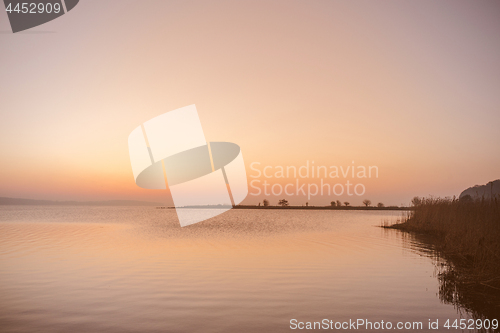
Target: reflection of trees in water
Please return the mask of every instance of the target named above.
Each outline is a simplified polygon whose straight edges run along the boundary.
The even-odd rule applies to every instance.
[[[463,258],[453,256],[439,251],[436,247],[435,239],[427,235],[413,233],[392,229],[383,229],[386,237],[396,236],[402,240],[402,247],[416,254],[425,256],[431,259],[436,269],[435,274],[439,282],[439,299],[446,304],[452,304],[463,317],[467,317],[475,319],[496,319],[500,320],[500,291],[491,286],[483,284],[475,279],[474,272],[469,269]],[[475,331],[480,332],[493,332],[493,330],[480,329]],[[500,280],[499,276],[496,280]]]

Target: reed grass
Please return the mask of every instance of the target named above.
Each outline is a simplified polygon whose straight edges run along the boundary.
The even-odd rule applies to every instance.
[[[397,223],[389,227],[409,231],[413,231],[433,235],[436,239],[436,245],[447,254],[461,258],[477,276],[489,280],[497,278],[500,289],[500,203],[498,199],[491,200],[461,201],[457,199],[435,198],[414,198],[414,209],[410,211],[401,219],[401,223]]]
[[[449,263],[449,268],[445,274],[440,277],[446,283],[452,281],[455,286],[453,293],[460,292],[461,296],[471,299],[476,303],[481,303],[487,305],[487,312],[499,313],[500,309],[500,201],[497,197],[492,200],[464,200],[430,197],[432,198],[414,198],[414,207],[396,224],[388,225],[382,225],[382,227],[423,234],[430,235],[433,244],[439,252]]]
[[[490,279],[498,277],[500,282],[500,204],[496,197],[494,200],[461,201],[456,199],[424,198],[417,204],[404,221],[407,228],[431,234],[436,236],[443,251],[461,257],[473,271],[475,275]]]

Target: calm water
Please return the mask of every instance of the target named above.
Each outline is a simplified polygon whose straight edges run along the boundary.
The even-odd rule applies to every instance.
[[[464,317],[453,306],[442,303],[437,296],[436,260],[431,257],[432,251],[412,238],[395,231],[378,228],[382,220],[396,220],[402,212],[335,211],[233,210],[207,221],[180,229],[174,210],[160,210],[148,207],[51,207],[0,206],[0,332],[273,332],[290,331],[290,320],[319,321],[326,318],[337,321],[362,318],[374,321],[422,321],[427,332],[428,319],[444,321]]]

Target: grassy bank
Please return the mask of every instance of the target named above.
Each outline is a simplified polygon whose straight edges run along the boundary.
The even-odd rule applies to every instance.
[[[440,254],[449,261],[449,268],[439,279],[445,279],[444,283],[453,283],[454,289],[451,296],[455,297],[466,298],[470,308],[475,308],[485,306],[487,312],[500,313],[500,200],[487,201],[483,200],[466,202],[454,199],[426,198],[417,198],[414,202],[414,208],[402,219],[401,223],[390,225],[383,225],[383,227],[430,235],[431,241]]]

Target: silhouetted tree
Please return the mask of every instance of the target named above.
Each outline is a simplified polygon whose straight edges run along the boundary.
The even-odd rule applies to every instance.
[[[371,201],[367,199],[365,199],[364,201],[363,199],[363,204],[367,207],[371,205]]]
[[[282,205],[280,206],[285,207],[289,206],[289,204],[287,200],[283,199],[281,200],[279,200],[278,205]]]
[[[381,202],[377,204],[377,207],[381,207],[379,208],[384,207],[385,207],[383,203],[381,203]]]
[[[308,206],[308,202],[307,201],[305,205]]]
[[[344,202],[344,204],[346,207],[350,205],[350,203],[348,202]]]
[[[338,207],[342,206],[342,204],[340,200],[337,200],[336,203]]]
[[[421,199],[423,198],[415,197],[414,197],[411,202],[413,206],[417,206],[421,205],[423,200]]]
[[[263,206],[267,206],[265,207],[269,206],[269,201],[266,199],[264,199],[263,202]]]
[[[334,201],[332,201],[331,204],[332,207],[335,207],[336,206],[336,202]]]

